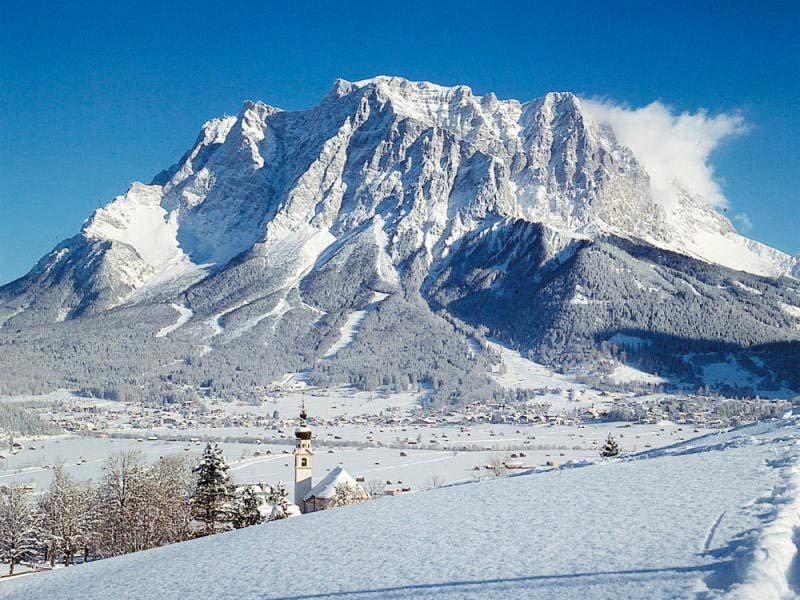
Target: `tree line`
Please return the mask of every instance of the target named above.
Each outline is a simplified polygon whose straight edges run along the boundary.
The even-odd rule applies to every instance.
[[[10,575],[21,561],[68,565],[129,553],[292,516],[294,512],[284,484],[237,487],[228,472],[228,466],[219,447],[208,443],[197,465],[185,456],[165,456],[150,465],[138,449],[111,454],[106,460],[99,481],[79,481],[58,465],[54,466],[52,482],[41,498],[35,501],[31,492],[13,485],[0,488],[0,559],[9,564]]]

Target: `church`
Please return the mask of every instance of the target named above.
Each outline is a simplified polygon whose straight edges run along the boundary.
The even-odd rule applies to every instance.
[[[330,508],[336,495],[337,487],[344,485],[351,489],[354,495],[353,500],[360,501],[369,499],[369,495],[353,476],[340,466],[335,467],[315,486],[313,486],[313,452],[311,446],[312,433],[307,423],[308,416],[303,402],[301,408],[299,426],[295,429],[296,445],[294,453],[295,463],[295,476],[294,501],[303,514]]]

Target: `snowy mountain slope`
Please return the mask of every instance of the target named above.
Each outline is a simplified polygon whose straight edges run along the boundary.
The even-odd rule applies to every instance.
[[[726,219],[688,192],[676,188],[674,208],[667,212],[651,198],[647,174],[630,150],[618,144],[610,127],[586,115],[577,96],[555,92],[532,102],[501,101],[491,94],[480,98],[464,86],[449,88],[387,76],[355,83],[339,80],[318,108],[298,113],[286,113],[260,103],[247,102],[238,116],[206,122],[193,148],[173,167],[157,176],[150,186],[138,184],[90,217],[79,236],[82,246],[112,245],[90,268],[107,271],[115,293],[94,302],[103,307],[126,300],[125,292],[166,282],[188,271],[223,265],[258,242],[270,243],[305,225],[329,230],[338,237],[380,214],[390,235],[387,251],[396,265],[424,247],[428,264],[488,214],[525,219],[575,234],[590,235],[605,232],[643,239],[660,246],[735,268],[764,275],[790,274],[797,260],[737,235]],[[60,268],[69,253],[55,252],[44,259],[43,272]]]
[[[569,93],[552,93],[527,103],[475,95],[466,86],[446,87],[388,76],[353,83],[339,80],[316,108],[290,113],[256,102],[246,102],[238,116],[207,121],[190,151],[146,186],[138,183],[88,219],[80,233],[47,254],[25,277],[0,288],[0,343],[24,365],[26,352],[38,355],[50,386],[67,378],[80,385],[87,383],[57,364],[56,356],[78,343],[82,362],[107,341],[97,324],[113,322],[117,332],[150,325],[147,341],[130,341],[125,361],[140,361],[143,370],[168,380],[170,374],[155,357],[182,362],[180,378],[194,385],[223,377],[239,381],[238,387],[265,385],[286,373],[311,368],[330,350],[349,314],[364,310],[376,292],[397,297],[364,319],[365,330],[379,315],[415,315],[439,334],[438,343],[463,346],[464,331],[437,327],[455,315],[473,327],[489,326],[507,342],[520,341],[554,363],[570,341],[597,344],[625,328],[676,337],[700,331],[699,344],[730,343],[745,351],[756,344],[798,340],[797,318],[779,306],[800,306],[795,280],[789,278],[798,260],[741,236],[694,192],[676,187],[669,209],[654,198],[648,173],[632,150],[619,143],[612,127]],[[406,343],[390,366],[415,379],[449,378],[417,368],[422,350]],[[267,365],[264,373],[245,382],[232,371],[249,369],[254,346]],[[174,323],[174,304],[193,314],[169,335],[155,335]],[[375,340],[359,339],[335,360],[353,359]],[[471,271],[456,265],[468,253],[486,264],[468,260]],[[54,328],[43,341],[32,332],[35,327]],[[490,313],[478,305],[481,298],[502,311]],[[755,296],[732,282],[770,292]],[[374,379],[351,369],[350,380]],[[674,316],[687,309],[691,326]],[[80,327],[64,326],[63,321],[85,319]],[[434,315],[421,301],[450,314]],[[614,309],[597,315],[606,300]],[[80,329],[85,341],[69,337]],[[466,356],[448,361],[467,365]]]
[[[24,599],[46,597],[183,598],[187,597],[300,599],[305,598],[650,598],[740,598],[770,600],[797,596],[797,521],[793,512],[798,500],[798,430],[796,420],[782,420],[712,435],[618,461],[468,484],[374,501],[70,568],[0,583],[0,597]]]
[[[741,349],[780,340],[796,340],[797,336],[788,313],[780,308],[783,297],[799,298],[800,288],[794,280],[775,281],[715,267],[693,259],[620,238],[610,237],[564,243],[545,226],[506,219],[464,236],[463,243],[446,258],[435,277],[427,282],[426,291],[436,308],[443,308],[472,325],[484,324],[504,338],[536,352],[549,363],[555,354],[609,339],[621,331],[648,338],[656,336],[661,347],[710,343],[713,350],[725,345]]]

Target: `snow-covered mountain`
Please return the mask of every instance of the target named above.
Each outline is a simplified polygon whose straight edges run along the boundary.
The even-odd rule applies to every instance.
[[[536,250],[537,257],[524,276],[541,284],[554,269],[569,268],[587,247],[624,246],[649,249],[648,261],[659,260],[659,249],[694,259],[675,269],[739,271],[745,288],[763,280],[780,300],[760,298],[774,309],[781,301],[789,307],[780,318],[754,319],[755,334],[743,339],[722,339],[747,345],[796,338],[790,331],[799,324],[791,311],[800,305],[793,280],[777,278],[799,274],[798,259],[737,234],[729,221],[691,191],[676,185],[668,206],[654,198],[646,171],[632,151],[618,142],[611,126],[583,108],[580,99],[569,93],[553,93],[526,103],[474,95],[467,86],[447,87],[393,77],[381,77],[357,82],[338,80],[317,108],[289,113],[258,102],[246,102],[238,116],[207,121],[192,148],[173,166],[159,174],[149,185],[138,183],[89,218],[79,234],[56,247],[24,277],[0,289],[0,332],[95,316],[161,309],[162,321],[174,302],[196,315],[183,327],[199,342],[210,334],[214,343],[198,343],[203,352],[240,339],[266,320],[271,324],[293,311],[306,313],[303,329],[327,315],[334,327],[345,311],[364,308],[373,293],[419,295],[474,326],[482,324],[447,301],[497,288],[496,277],[536,295],[530,280],[509,282],[506,273],[512,256],[484,256],[489,248],[514,245],[515,256]],[[475,272],[443,285],[467,247],[477,257],[476,243],[493,275],[479,284]],[[662,275],[644,271],[636,280],[644,290],[669,288]],[[603,321],[608,333],[621,323],[618,314]],[[574,281],[569,298],[584,297],[580,281]],[[512,337],[542,345],[524,332]],[[448,297],[443,288],[460,288]]]

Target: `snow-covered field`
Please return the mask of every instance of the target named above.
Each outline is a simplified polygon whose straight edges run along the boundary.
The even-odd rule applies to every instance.
[[[378,427],[367,425],[313,426],[314,478],[319,481],[330,470],[341,464],[355,476],[363,476],[365,480],[400,481],[417,489],[430,487],[433,477],[444,484],[487,476],[486,470],[475,471],[475,466],[484,467],[494,459],[507,460],[511,454],[525,453],[524,467],[545,468],[548,461],[561,464],[595,459],[607,433],[614,433],[625,451],[632,452],[668,445],[706,433],[689,427],[666,423],[655,425],[631,425],[624,423],[604,423],[585,427],[555,426],[478,425],[463,433],[459,427],[430,426]],[[0,461],[0,485],[15,482],[34,484],[36,491],[43,491],[50,483],[53,465],[60,461],[67,472],[80,479],[99,479],[104,461],[110,453],[133,449],[141,451],[149,462],[170,454],[184,454],[197,457],[205,442],[169,441],[170,437],[180,434],[213,439],[236,437],[265,440],[285,435],[285,443],[220,443],[236,482],[243,483],[293,482],[293,462],[288,452],[293,451],[293,431],[287,430],[282,434],[261,428],[214,428],[181,431],[155,430],[145,433],[160,436],[159,440],[61,436],[25,442],[23,450]],[[357,448],[352,445],[359,442],[392,446]],[[425,445],[427,449],[418,449],[414,445]]]
[[[326,419],[338,416],[377,415],[383,411],[412,409],[419,407],[421,399],[429,395],[431,391],[390,393],[367,391],[359,391],[349,386],[343,386],[324,389],[310,387],[304,380],[303,373],[287,374],[281,382],[274,384],[281,391],[259,406],[247,406],[243,409],[252,412],[265,411],[269,414],[277,410],[281,416],[295,416],[303,399],[311,415]],[[226,410],[237,410],[235,404],[220,404]]]
[[[500,354],[506,372],[494,374],[494,379],[503,387],[514,389],[538,389],[549,388],[553,390],[558,389],[558,393],[549,393],[541,397],[541,401],[551,403],[555,409],[574,408],[605,404],[609,401],[600,395],[600,392],[577,382],[571,377],[557,373],[545,366],[528,359],[519,352],[508,347],[495,340],[491,340],[487,343],[491,349]]]
[[[610,375],[611,381],[617,384],[621,384],[633,382],[638,382],[650,384],[658,384],[666,382],[665,378],[645,372],[629,365],[621,364],[614,369]]]
[[[800,568],[797,559],[800,437],[797,419],[783,419],[689,440],[620,460],[472,483],[382,499],[52,572],[0,582],[0,597],[17,598],[250,598],[276,599],[377,598],[496,599],[515,598],[741,598],[767,600],[798,597]]]

